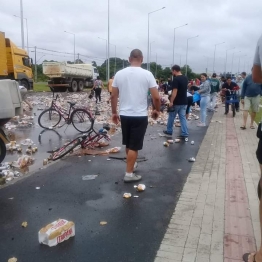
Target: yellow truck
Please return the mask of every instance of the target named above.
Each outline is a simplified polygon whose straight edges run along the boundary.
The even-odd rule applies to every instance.
[[[32,65],[32,61],[26,51],[17,47],[10,39],[6,38],[4,33],[0,31],[0,79],[9,79],[18,81],[20,85],[25,86],[28,90],[33,88],[33,80]]]

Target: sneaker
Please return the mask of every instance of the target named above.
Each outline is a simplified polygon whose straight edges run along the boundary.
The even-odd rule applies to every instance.
[[[134,165],[134,170],[136,170],[138,166],[138,163],[136,161]]]
[[[163,133],[167,136],[171,136],[172,138],[172,133],[170,133],[164,130]]]
[[[200,127],[204,127],[207,126],[203,123],[198,123],[197,126]]]
[[[124,178],[124,182],[127,183],[132,182],[136,182],[142,179],[143,178],[139,175],[132,174],[134,175],[130,176],[126,176],[125,174]]]

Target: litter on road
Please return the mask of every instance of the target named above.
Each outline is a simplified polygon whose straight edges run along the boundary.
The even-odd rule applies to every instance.
[[[93,180],[97,178],[99,176],[97,175],[84,175],[83,177],[82,175],[82,180]]]
[[[38,233],[38,239],[40,244],[44,244],[50,246],[50,247],[55,246],[58,244],[67,240],[71,237],[75,236],[75,226],[74,222],[65,220],[66,219],[59,219],[55,221],[42,228]]]
[[[22,223],[21,226],[25,228],[29,225],[28,224],[26,221]]]
[[[144,184],[140,184],[136,186],[135,184],[134,189],[135,187],[137,191],[140,192],[145,191],[146,187]]]
[[[127,199],[132,197],[132,194],[130,193],[125,193],[122,195],[124,196],[122,197]]]
[[[105,221],[101,221],[100,224],[102,226],[109,224]]]
[[[193,157],[192,157],[187,160],[190,162],[195,162],[195,158]]]

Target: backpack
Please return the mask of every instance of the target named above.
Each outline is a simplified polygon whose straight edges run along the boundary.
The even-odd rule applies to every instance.
[[[95,87],[96,89],[99,88],[101,89],[102,88],[101,81],[102,80],[96,80],[95,83]]]

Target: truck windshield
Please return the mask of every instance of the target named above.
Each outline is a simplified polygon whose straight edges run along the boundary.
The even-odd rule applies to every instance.
[[[23,57],[23,65],[27,67],[31,67],[31,62],[29,57]]]
[[[94,68],[94,73],[98,73],[98,72],[97,68]]]

